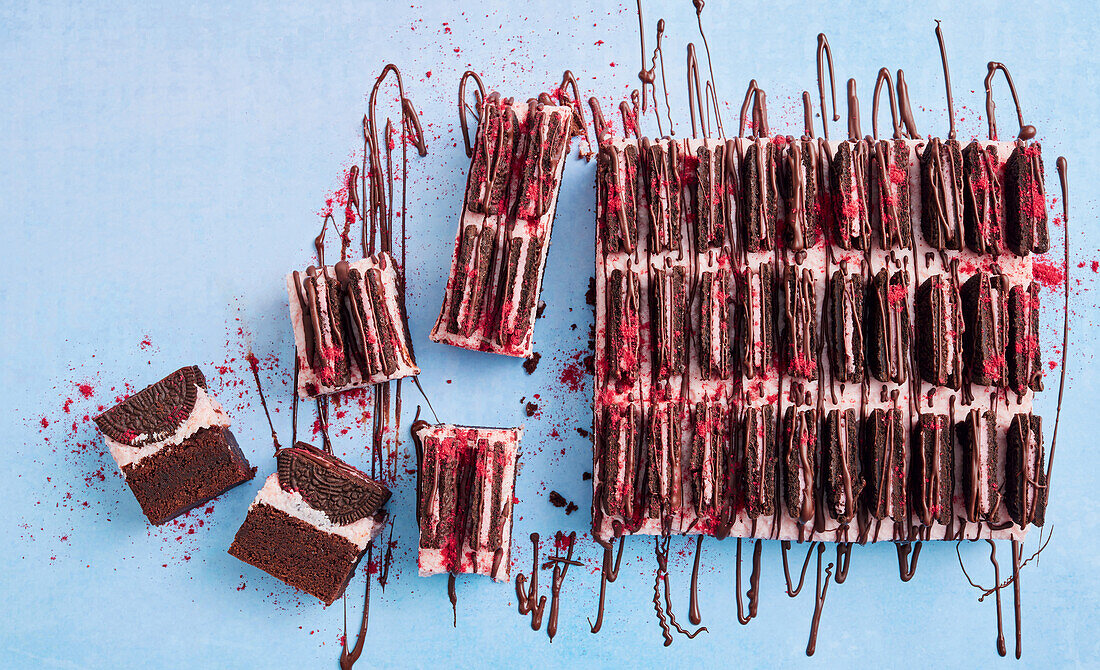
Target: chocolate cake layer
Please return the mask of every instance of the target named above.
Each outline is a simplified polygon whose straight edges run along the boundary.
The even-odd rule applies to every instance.
[[[1008,292],[1008,339],[1006,352],[1008,388],[1020,395],[1028,390],[1038,391],[1042,390],[1042,367],[1039,342],[1039,310],[1038,285],[1033,282],[1025,286],[1013,286]]]
[[[865,334],[867,345],[867,366],[871,375],[879,382],[905,383],[908,378],[911,359],[910,345],[911,331],[908,302],[909,284],[906,271],[891,272],[885,268],[876,273],[866,294],[866,307]]]
[[[875,207],[873,218],[875,222],[874,230],[881,250],[908,249],[912,243],[912,227],[910,215],[910,197],[908,168],[910,161],[910,146],[903,140],[881,140],[874,143],[871,176],[872,190]]]
[[[1003,487],[998,481],[997,415],[991,410],[971,409],[963,420],[956,424],[958,442],[962,450],[962,487],[964,494],[967,519],[972,522],[993,520],[1003,501]]]
[[[123,475],[145,514],[154,525],[160,525],[220,495],[226,491],[253,478],[256,469],[250,466],[230,429],[216,426],[202,429],[179,445],[168,447],[134,464],[122,466]]]
[[[832,242],[842,249],[867,250],[871,246],[870,207],[870,190],[869,151],[866,143],[859,141],[846,141],[839,144],[832,161],[831,182],[834,207],[834,227]]]
[[[819,181],[819,168],[822,160],[820,147],[812,138],[793,139],[788,137],[789,147],[783,164],[783,188],[786,210],[785,241],[788,250],[797,252],[816,245],[822,230],[822,213],[819,201],[824,187]]]
[[[980,270],[963,285],[960,294],[964,322],[963,341],[965,374],[969,382],[989,386],[1002,386],[1006,380],[1006,342],[1008,317],[1006,295],[1006,282],[1003,277]]]
[[[934,385],[959,390],[962,379],[962,360],[961,343],[964,327],[961,314],[959,289],[955,276],[938,274],[928,279],[918,288],[915,301],[916,307],[917,353],[920,373],[923,380]]]
[[[749,253],[773,250],[776,243],[776,221],[779,197],[776,173],[776,147],[766,140],[749,141],[740,163],[740,196],[737,210],[743,248]]]
[[[858,511],[864,486],[860,455],[860,422],[857,414],[853,409],[843,410],[833,410],[828,413],[822,435],[823,452],[825,499],[832,517],[842,524],[850,522]]]
[[[864,285],[861,275],[847,273],[845,268],[833,273],[828,286],[828,309],[826,331],[826,343],[828,347],[833,382],[860,383],[864,377]]]
[[[341,536],[325,532],[270,505],[258,504],[250,508],[228,551],[233,556],[330,605],[342,595],[356,568],[366,551]]]
[[[802,523],[808,523],[813,519],[815,510],[816,472],[818,433],[818,415],[815,409],[801,409],[792,406],[787,408],[783,421],[783,447],[785,480],[784,495],[787,512],[792,519],[797,519]]]

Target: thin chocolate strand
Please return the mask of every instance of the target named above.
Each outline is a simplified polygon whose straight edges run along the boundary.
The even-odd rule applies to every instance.
[[[941,57],[941,62],[944,75],[945,84],[950,126],[949,127],[948,139],[955,139],[956,135],[955,119],[952,90],[948,61],[945,44],[939,20],[935,20],[936,24],[935,32]]]
[[[817,37],[817,78],[819,91],[823,134],[824,139],[829,139],[826,109],[826,101],[824,81],[823,55],[827,61],[829,72],[829,77],[832,96],[833,121],[839,121],[840,117],[837,108],[835,78],[831,48],[825,33],[819,33]]]
[[[1045,509],[1049,496],[1051,475],[1055,454],[1060,416],[1065,385],[1067,354],[1068,347],[1070,282],[1068,206],[1068,193],[1067,162],[1065,158],[1060,156],[1056,163],[1061,187],[1063,215],[1063,225],[1065,232],[1064,255],[1064,268],[1065,276],[1063,281],[1064,299],[1063,332],[1061,359],[1061,367],[1056,415],[1045,479],[1045,488],[1043,492]]]
[[[479,75],[475,71],[467,70],[460,79],[458,97],[458,104],[461,130],[463,135],[464,146],[468,158],[472,158],[474,148],[471,142],[467,116],[468,105],[466,103],[466,88],[467,80],[472,78],[477,85],[478,89],[475,93],[475,103],[474,110],[478,122],[480,122],[482,106],[486,96],[484,85]]]
[[[278,440],[276,431],[274,428],[263,391],[259,376],[259,369],[258,360],[250,349],[246,357],[252,371],[263,409],[269,425],[274,446],[274,450],[277,454],[281,447]]]
[[[1025,141],[1034,137],[1036,133],[1035,126],[1025,125],[1023,120],[1022,111],[1014,82],[1007,68],[1003,63],[992,61],[987,64],[987,74],[984,80],[986,110],[987,114],[989,139],[994,141],[998,140],[995,116],[995,105],[992,94],[992,80],[998,70],[1003,72],[1011,92],[1016,109],[1020,129],[1017,139]]]

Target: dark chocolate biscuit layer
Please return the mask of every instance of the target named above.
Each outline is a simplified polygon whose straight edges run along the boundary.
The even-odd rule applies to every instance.
[[[197,397],[197,387],[206,388],[206,382],[202,372],[197,366],[189,366],[180,369],[140,391],[96,417],[95,422],[104,435],[121,444],[136,447],[160,441],[172,435],[193,411]]]
[[[324,513],[336,524],[345,525],[374,514],[391,496],[387,487],[332,455],[303,442],[297,442],[294,447],[281,449],[276,455],[280,485],[285,491],[297,491],[310,506]]]

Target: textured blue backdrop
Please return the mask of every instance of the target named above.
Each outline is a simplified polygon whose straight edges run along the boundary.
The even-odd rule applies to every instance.
[[[183,364],[200,363],[232,414],[241,443],[262,477],[272,471],[268,437],[240,357],[250,339],[261,358],[286,442],[290,348],[282,274],[309,262],[319,211],[359,144],[358,123],[374,76],[389,59],[401,65],[427,131],[430,156],[412,161],[408,308],[423,381],[441,417],[460,422],[527,426],[515,534],[516,569],[529,569],[528,533],[588,528],[590,444],[574,430],[589,423],[591,382],[569,388],[592,316],[583,299],[592,267],[593,165],[572,158],[566,169],[543,297],[549,306],[535,333],[543,363],[528,377],[517,362],[432,344],[426,338],[439,306],[467,164],[455,123],[456,80],[468,66],[482,72],[488,84],[521,98],[551,87],[568,67],[609,111],[636,83],[639,59],[633,3],[547,2],[324,3],[323,8],[265,8],[266,3],[145,3],[142,8],[46,2],[0,8],[0,204],[6,220],[0,231],[7,271],[0,295],[0,383],[8,403],[0,422],[3,474],[0,664],[16,667],[335,667],[342,608],[324,608],[224,553],[259,482],[239,488],[173,526],[150,530],[85,417],[133,384],[140,386]],[[830,35],[839,78],[859,77],[869,128],[869,90],[879,66],[905,67],[920,131],[947,131],[933,18],[944,19],[963,138],[984,133],[981,83],[987,59],[1003,60],[1015,74],[1027,118],[1045,145],[1051,189],[1055,155],[1068,156],[1073,194],[1074,330],[1068,391],[1048,522],[1056,528],[1049,549],[1023,575],[1025,665],[1092,665],[1098,656],[1096,465],[1095,290],[1097,174],[1095,17],[1090,3],[906,4],[773,2],[754,6],[712,0],[704,10],[719,90],[731,119],[750,76],[768,89],[773,130],[798,131],[800,90],[813,87],[815,34]],[[653,545],[642,537],[629,542],[620,579],[610,587],[604,632],[593,637],[584,622],[596,605],[598,553],[586,538],[563,590],[561,631],[552,645],[516,613],[513,587],[462,578],[457,630],[452,629],[445,579],[416,577],[411,479],[403,472],[390,508],[397,514],[395,565],[384,596],[375,587],[366,666],[463,664],[821,665],[938,663],[961,668],[994,663],[994,609],[965,583],[950,543],[926,547],[913,582],[899,584],[893,547],[855,548],[849,581],[830,587],[815,660],[804,659],[813,595],[784,596],[777,544],[766,545],[759,618],[744,628],[734,618],[733,542],[705,543],[700,605],[710,633],[663,650],[652,609]],[[646,3],[650,41],[658,15],[667,18],[667,65],[682,135],[684,126],[683,48],[698,36],[691,2]],[[673,539],[672,577],[677,609],[686,620],[691,540]],[[353,407],[337,426],[337,449],[365,464],[366,441]],[[961,549],[984,583],[991,582],[984,544]],[[545,501],[554,488],[582,508],[570,516]],[[1002,128],[1013,125],[1010,98],[998,80]],[[362,570],[350,587],[349,613],[359,615]],[[1053,419],[1055,377],[1038,404]],[[536,395],[541,413],[528,419],[519,400]],[[1054,329],[1046,328],[1045,356],[1054,358]],[[418,398],[406,387],[405,425]]]

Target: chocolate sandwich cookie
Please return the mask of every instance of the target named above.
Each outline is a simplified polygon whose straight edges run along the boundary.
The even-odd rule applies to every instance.
[[[921,413],[914,428],[911,443],[911,461],[910,466],[912,507],[921,524],[929,526],[935,523],[946,524],[951,520],[954,488],[954,457],[952,431],[947,414]]]
[[[1007,283],[1001,274],[995,275],[980,269],[963,286],[960,292],[964,321],[963,340],[965,375],[971,383],[998,387],[1004,383],[1007,374],[1005,353],[1008,316],[1005,289]]]
[[[777,458],[775,440],[775,411],[772,405],[745,408],[742,416],[741,435],[743,480],[743,490],[747,516],[751,519],[771,515],[775,512],[776,496],[776,484],[775,471]]]
[[[701,251],[711,248],[721,248],[725,240],[726,165],[724,144],[719,143],[713,147],[703,144],[696,151],[696,161],[695,215],[694,219],[696,250]]]
[[[639,319],[640,299],[639,277],[632,269],[625,270],[616,269],[611,272],[607,289],[608,306],[607,347],[611,373],[615,378],[625,381],[633,380],[636,376],[640,365],[640,323]]]
[[[822,214],[819,203],[820,190],[825,187],[819,181],[820,147],[814,139],[805,137],[800,139],[788,138],[788,148],[782,162],[784,169],[781,173],[786,212],[785,241],[788,250],[796,252],[816,246],[822,225]]]
[[[874,196],[876,225],[874,226],[881,248],[885,250],[906,249],[912,247],[912,227],[910,213],[909,165],[911,149],[903,139],[881,140],[874,142],[874,155],[872,159],[871,184]]]
[[[967,247],[976,253],[1000,255],[1003,239],[1001,214],[1004,204],[1002,187],[998,176],[999,168],[996,146],[983,146],[975,139],[962,152],[964,188],[964,234]]]
[[[788,514],[801,523],[808,523],[814,518],[815,506],[814,493],[818,435],[818,412],[812,408],[806,409],[790,405],[785,411],[783,422],[783,450],[785,479],[784,500]]]
[[[604,413],[600,470],[600,478],[603,485],[603,509],[607,515],[629,518],[635,514],[635,475],[639,463],[642,422],[641,410],[635,405],[629,403],[622,406],[610,405],[604,408]]]
[[[859,448],[860,442],[860,422],[856,409],[834,409],[827,413],[822,439],[822,456],[824,476],[825,501],[832,517],[842,524],[850,522],[858,511],[864,485]]]
[[[1042,380],[1043,373],[1039,341],[1039,312],[1038,285],[1033,281],[1027,287],[1016,285],[1009,290],[1008,303],[1008,335],[1006,351],[1008,388],[1018,394],[1023,394],[1028,390],[1041,391],[1043,387]]]
[[[736,331],[738,344],[737,349],[742,376],[751,379],[766,376],[766,370],[771,364],[776,345],[775,340],[775,321],[776,309],[775,272],[772,262],[759,263],[756,268],[748,267],[738,271],[736,275],[737,297],[736,302],[737,318]]]
[[[742,245],[747,252],[769,251],[775,248],[776,238],[776,220],[778,209],[777,159],[775,143],[765,140],[752,140],[748,145],[740,162],[740,200],[738,204],[738,215]]]
[[[843,249],[865,250],[870,248],[871,240],[870,213],[870,178],[868,145],[862,141],[844,141],[839,143],[831,164],[831,181],[834,209],[833,243]]]
[[[653,405],[649,411],[647,450],[647,491],[646,514],[649,518],[656,518],[677,513],[680,509],[682,434],[681,421],[682,405],[665,402]],[[723,463],[729,464],[729,444],[720,445],[725,455]],[[618,480],[607,480],[608,471],[603,469],[605,500],[608,482]]]
[[[691,413],[692,425],[692,444],[689,465],[689,478],[696,515],[702,518],[719,518],[729,499],[729,486],[732,462],[727,431],[729,426],[728,410],[723,402],[697,402]]]
[[[647,138],[642,141],[640,160],[649,211],[651,249],[656,252],[667,251],[679,251],[681,242],[681,216],[679,158],[679,144],[674,141],[669,143],[667,147],[658,142],[652,142]]]
[[[962,485],[967,518],[970,522],[993,521],[1002,501],[1002,490],[998,482],[998,458],[996,413],[991,410],[971,409],[963,420],[956,424],[956,432],[962,452]]]
[[[961,343],[964,327],[961,315],[959,291],[953,274],[939,274],[926,279],[918,289],[915,302],[916,318],[918,365],[922,380],[931,384],[956,390],[960,388],[962,373]]]
[[[654,329],[656,374],[661,380],[685,372],[686,297],[686,269],[682,266],[674,266],[666,269],[652,268],[650,278],[653,296],[653,308],[655,312]],[[720,318],[729,313],[727,301],[723,300],[711,307],[721,309]],[[712,313],[703,307],[703,316],[709,320]],[[704,297],[711,295],[711,289],[703,292]],[[726,285],[726,281],[720,282],[722,286]],[[725,317],[717,321],[725,322]],[[724,334],[728,339],[728,329]],[[723,349],[728,348],[728,341]]]
[[[865,503],[872,516],[877,519],[892,518],[896,520],[904,519],[907,501],[905,435],[902,420],[902,411],[896,408],[876,408],[867,416],[863,441],[863,463],[866,482]]]
[[[730,272],[725,268],[719,268],[715,271],[705,271],[701,273],[698,289],[700,298],[698,357],[701,373],[704,378],[724,379],[730,374],[729,310],[729,294]]]
[[[1019,143],[1005,164],[1006,239],[1008,248],[1019,257],[1033,252],[1040,254],[1048,251],[1050,246],[1045,196],[1044,169],[1040,145],[1036,143],[1026,145]]]
[[[790,265],[786,267],[783,298],[784,310],[784,320],[782,329],[783,357],[785,371],[788,376],[811,380],[817,380],[818,366],[817,349],[818,333],[816,299],[816,284],[814,273],[806,268]]]
[[[904,383],[908,379],[910,363],[910,321],[908,301],[909,290],[908,271],[900,270],[891,273],[886,269],[881,269],[873,278],[866,294],[866,308],[865,335],[867,343],[867,367],[873,377],[880,382]]]
[[[830,279],[827,291],[826,339],[833,382],[858,383],[864,379],[864,283],[861,275],[848,272],[843,268],[834,272]]]
[[[1008,429],[1005,471],[1005,502],[1010,516],[1015,523],[1024,528],[1031,524],[1041,527],[1044,523],[1047,497],[1045,459],[1041,417],[1033,414],[1015,414]]]
[[[921,229],[926,243],[935,250],[960,250],[963,242],[963,176],[961,148],[955,139],[942,140],[933,137],[928,142],[921,159],[922,208]]]

